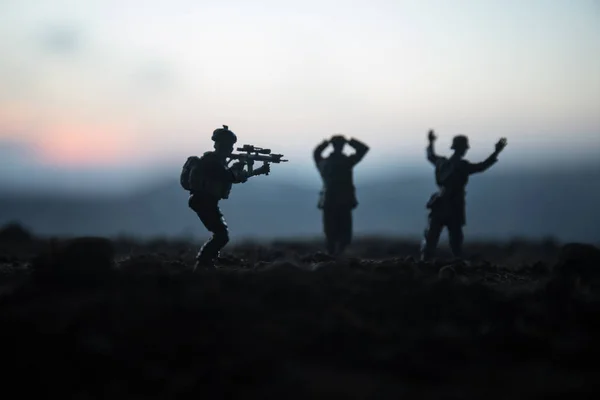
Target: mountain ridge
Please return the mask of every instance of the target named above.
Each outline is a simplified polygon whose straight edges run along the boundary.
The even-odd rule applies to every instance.
[[[491,170],[471,177],[467,190],[467,224],[465,231],[467,237],[498,239],[514,237],[535,238],[552,236],[565,241],[600,241],[600,220],[598,206],[600,199],[600,169],[586,168],[577,172],[556,170],[513,172]],[[36,232],[47,235],[131,235],[145,237],[186,235],[204,237],[208,234],[195,215],[187,206],[187,194],[179,185],[177,179],[159,181],[128,194],[104,196],[82,194],[78,196],[43,193],[39,195],[7,193],[0,195],[1,222],[18,221]],[[221,202],[221,207],[230,228],[232,239],[253,238],[258,239],[321,235],[321,215],[316,206],[320,186],[288,182],[270,177],[256,177],[243,184],[235,185],[230,198]],[[367,181],[361,180],[356,183],[359,205],[354,214],[354,228],[357,235],[380,235],[420,237],[425,226],[426,218],[425,201],[435,189],[432,172],[428,178],[420,174],[385,176]]]

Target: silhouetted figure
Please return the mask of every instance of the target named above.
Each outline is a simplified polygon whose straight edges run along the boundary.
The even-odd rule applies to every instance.
[[[189,157],[184,166],[181,177],[181,184],[185,189],[190,191],[188,205],[198,216],[206,228],[212,233],[212,237],[203,245],[197,255],[194,268],[215,268],[214,262],[221,250],[229,241],[228,227],[218,204],[221,199],[228,199],[232,184],[246,182],[250,176],[270,173],[270,166],[266,164],[250,173],[243,169],[245,164],[239,161],[228,168],[226,159],[232,154],[234,144],[238,141],[236,136],[225,124],[222,128],[216,129],[211,137],[214,142],[214,151],[207,152],[201,157]]]
[[[496,163],[498,154],[503,150],[507,143],[505,138],[500,139],[496,145],[495,150],[485,161],[473,164],[463,158],[469,148],[468,139],[465,135],[454,136],[451,148],[455,152],[450,158],[442,157],[435,154],[433,145],[436,138],[434,132],[430,131],[428,135],[429,145],[427,149],[427,158],[435,167],[435,177],[439,190],[431,196],[426,206],[429,210],[428,227],[426,228],[421,248],[421,259],[426,260],[432,257],[438,243],[443,228],[447,226],[450,245],[453,255],[458,258],[462,257],[463,227],[466,223],[465,196],[465,189],[470,175],[476,173],[483,172]]]
[[[369,149],[365,144],[353,138],[348,142],[343,136],[337,135],[332,137],[329,141],[325,140],[315,148],[313,156],[323,182],[323,186],[318,204],[318,208],[323,210],[323,227],[326,238],[326,245],[328,253],[334,255],[340,254],[350,243],[352,239],[352,210],[358,206],[353,179],[353,167],[361,161]],[[322,153],[331,142],[334,151],[326,158],[322,158]],[[355,149],[355,153],[349,156],[342,152],[346,143]]]

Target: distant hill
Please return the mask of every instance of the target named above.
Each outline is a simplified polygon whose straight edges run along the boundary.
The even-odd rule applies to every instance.
[[[560,240],[600,242],[600,166],[581,170],[512,172],[501,174],[491,170],[479,176],[473,176],[467,189],[467,236],[488,239],[505,239],[511,237],[535,238],[552,236]],[[0,196],[0,223],[18,221],[39,234],[75,235],[90,234],[107,235],[128,234],[142,237],[183,235],[206,236],[205,230],[195,215],[187,206],[187,195],[179,186],[177,180],[155,184],[129,195],[97,197],[61,197],[57,195],[20,195],[5,193]],[[271,177],[259,177],[244,184],[234,186],[230,199],[221,203],[234,240],[248,237],[267,238],[321,235],[321,216],[316,207],[319,186],[303,186],[280,182]],[[357,191],[360,204],[354,215],[355,234],[374,234],[419,237],[424,229],[426,215],[424,205],[430,194],[434,191],[433,176],[416,177],[383,177],[378,180],[357,183]]]

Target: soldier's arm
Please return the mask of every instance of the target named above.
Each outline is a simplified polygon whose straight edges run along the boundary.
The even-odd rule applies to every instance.
[[[348,157],[354,166],[362,160],[369,150],[368,146],[362,142],[352,137],[348,144],[355,149],[355,153]]]
[[[437,138],[433,130],[428,131],[428,140],[429,144],[427,148],[426,149],[426,154],[427,160],[433,164],[435,166],[437,166],[438,162],[442,161],[444,158],[439,156],[435,154],[434,145],[434,143]]]
[[[232,170],[225,167],[217,160],[210,156],[202,158],[199,167],[197,168],[199,173],[201,171],[208,179],[224,182],[236,183],[235,181],[237,180],[236,176]]]
[[[442,159],[443,158],[439,156],[435,153],[434,146],[434,142],[430,141],[428,147],[427,145],[426,152],[427,160],[431,163],[435,165],[436,165],[438,161]]]
[[[227,169],[227,170],[231,176],[231,183],[237,184],[246,182],[249,178],[251,176],[248,171],[244,169],[245,164],[241,162],[237,162]]]
[[[246,182],[250,176],[250,175],[245,172],[245,171],[234,173],[234,172],[230,170],[231,174],[231,178],[230,182],[234,184],[237,184]]]
[[[235,163],[229,170],[232,172],[234,181],[231,183],[242,183],[247,182],[249,178],[261,175],[268,175],[270,172],[270,166],[268,162],[261,165],[261,167],[254,169],[251,174],[247,169],[244,169],[244,164],[240,163]]]
[[[329,144],[330,143],[326,140],[325,140],[319,144],[314,150],[313,155],[313,157],[315,164],[319,165],[319,164],[323,159],[322,154],[325,149]]]
[[[483,161],[478,163],[474,163],[466,162],[467,170],[469,174],[473,174],[482,172],[488,169],[497,162],[498,152],[494,151],[488,158]]]
[[[469,174],[471,174],[485,171],[486,170],[497,162],[497,158],[500,152],[506,147],[507,143],[507,138],[502,138],[495,144],[495,151],[484,161],[480,163],[474,164],[467,163],[468,167]]]

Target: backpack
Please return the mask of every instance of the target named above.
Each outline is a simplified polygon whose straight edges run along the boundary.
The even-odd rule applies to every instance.
[[[190,182],[190,174],[195,165],[200,161],[200,158],[196,156],[191,156],[187,158],[187,159],[182,168],[180,176],[180,184],[185,191],[191,191]]]

